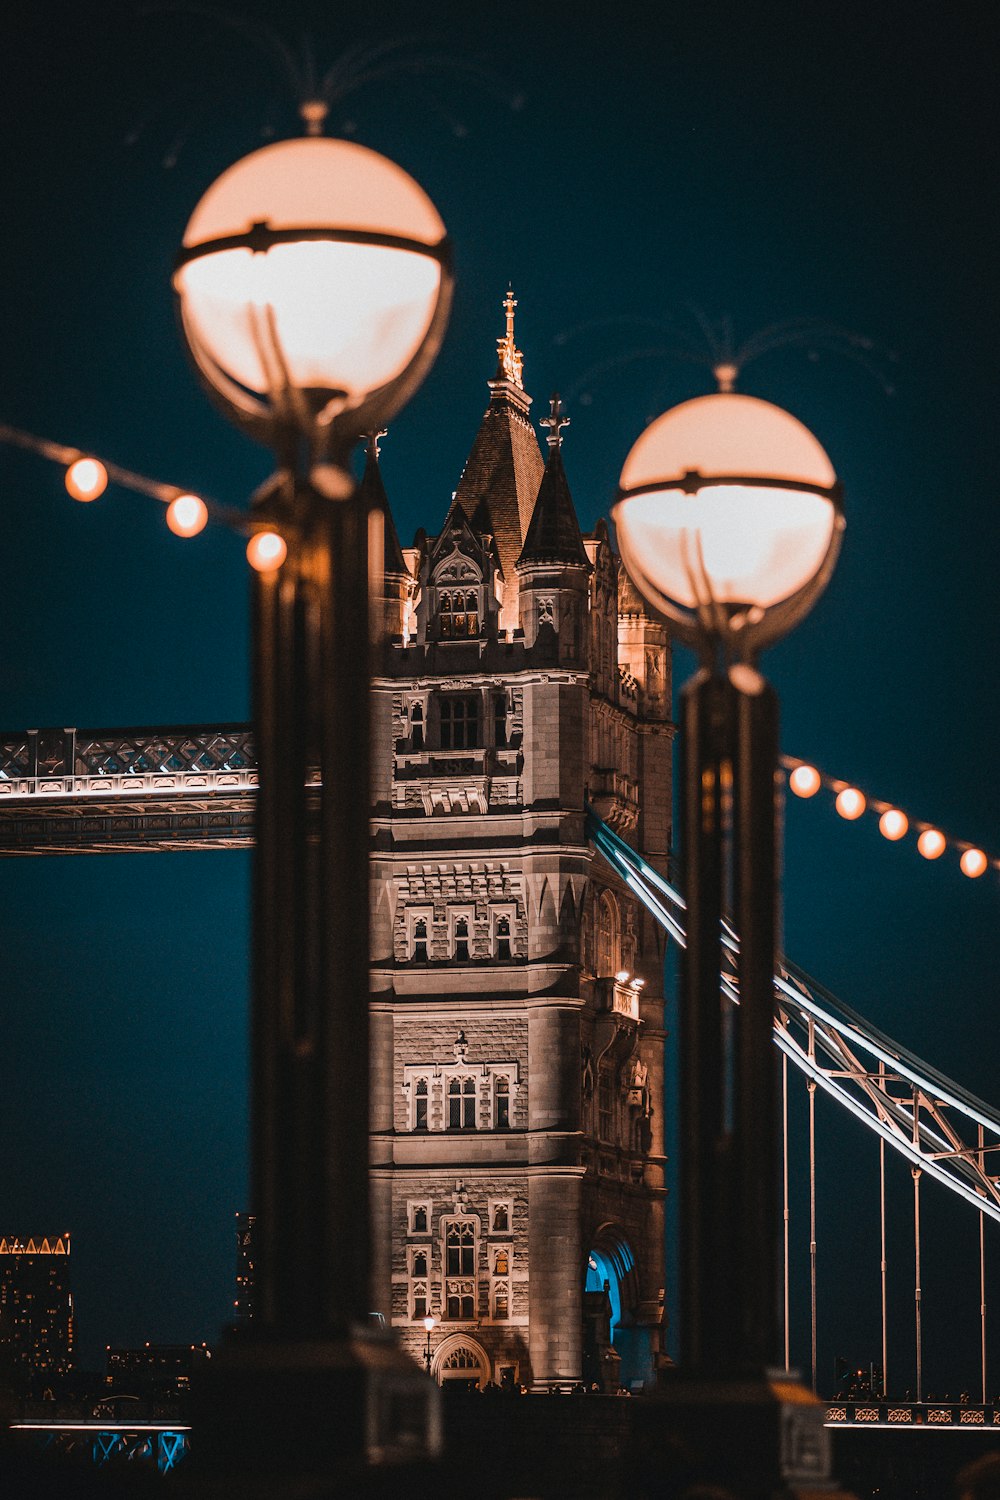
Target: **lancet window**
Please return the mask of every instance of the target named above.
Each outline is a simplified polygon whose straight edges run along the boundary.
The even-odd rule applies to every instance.
[[[438,590],[438,609],[441,638],[460,638],[478,636],[480,627],[479,590],[474,588],[450,588]]]
[[[471,1217],[445,1221],[445,1299],[446,1315],[449,1320],[470,1320],[475,1317],[476,1297],[477,1220]]]

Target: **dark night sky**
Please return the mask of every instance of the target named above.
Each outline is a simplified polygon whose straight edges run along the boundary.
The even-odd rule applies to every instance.
[[[410,35],[415,51],[488,64],[524,102],[518,110],[472,78],[441,70],[358,91],[331,118],[411,170],[436,202],[457,246],[458,290],[451,330],[436,368],[384,443],[383,472],[402,538],[441,521],[482,411],[507,279],[519,298],[517,334],[538,416],[551,389],[577,392],[564,456],[583,526],[605,513],[625,454],[646,421],[671,403],[709,389],[705,371],[674,359],[640,360],[584,381],[587,368],[658,339],[622,320],[680,314],[691,301],[745,334],[797,314],[856,329],[896,352],[892,396],[854,362],[784,350],[749,368],[741,388],[788,406],[820,436],[846,486],[848,529],[838,573],[812,617],[767,660],[783,700],[784,748],[998,853],[997,395],[995,31],[946,5],[703,5],[601,9],[600,21],[564,4],[530,8],[310,5],[293,1],[241,11],[270,18],[293,43],[307,30],[324,65],[359,40]],[[0,1217],[7,1233],[71,1229],[84,1354],[107,1342],[213,1338],[227,1311],[232,1276],[231,1214],[244,1204],[248,859],[236,853],[6,862],[0,892],[4,1048]],[[2,133],[4,209],[0,418],[238,504],[268,472],[268,459],[212,411],[189,372],[175,326],[168,273],[188,215],[207,184],[269,129],[295,131],[293,101],[276,72],[248,43],[196,16],[85,2],[56,23],[49,8],[19,6],[7,21]],[[5,548],[0,597],[0,720],[7,727],[233,721],[247,716],[247,580],[240,542],[221,532],[183,543],[166,532],[157,506],[114,492],[92,507],[68,501],[57,469],[18,453],[0,452]],[[933,866],[879,838],[873,821],[847,826],[824,798],[787,810],[786,949],[838,994],[973,1090],[1000,1104],[994,1022],[996,875],[970,883],[950,857]],[[860,1361],[878,1353],[877,1148],[821,1109],[821,1373],[838,1351]],[[977,1379],[976,1217],[931,1191],[924,1302],[934,1390]],[[897,1382],[912,1363],[908,1172],[894,1173],[891,1249]],[[798,1359],[808,1355],[804,1198],[793,1213]],[[995,1287],[1000,1235],[990,1234]]]

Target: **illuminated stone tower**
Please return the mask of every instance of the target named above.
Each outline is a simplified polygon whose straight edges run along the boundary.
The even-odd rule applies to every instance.
[[[661,1342],[664,1286],[663,947],[659,929],[585,841],[586,801],[657,866],[665,868],[670,832],[670,650],[664,627],[650,618],[620,571],[604,525],[582,538],[563,465],[561,403],[553,398],[544,462],[530,419],[510,293],[489,402],[444,523],[401,550],[379,473],[377,440],[370,441],[364,484],[386,516],[384,612],[388,636],[375,680],[372,1070],[373,1310],[385,1315],[418,1360],[426,1353],[425,1315],[437,1319],[430,1335],[431,1365],[440,1379],[523,1383],[534,1389],[594,1379],[608,1386],[649,1380]],[[615,1346],[607,1347],[608,1298]]]

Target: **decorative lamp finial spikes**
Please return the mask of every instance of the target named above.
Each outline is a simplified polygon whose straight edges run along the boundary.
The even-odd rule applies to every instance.
[[[380,455],[380,450],[379,441],[387,435],[387,429],[381,429],[363,434],[366,440],[365,449],[366,454],[372,459],[377,461]]]
[[[732,362],[720,362],[713,367],[713,374],[716,379],[719,393],[732,393],[735,389],[736,380],[739,373],[739,366]]]
[[[505,336],[497,340],[498,359],[501,375],[519,389],[523,390],[523,353],[515,346],[514,335],[514,313],[517,303],[510,285],[503,303],[506,315],[506,331]]]
[[[311,98],[302,101],[299,107],[299,114],[305,126],[305,135],[310,136],[319,136],[323,134],[325,122],[329,111],[329,104],[323,99]]]
[[[561,449],[562,437],[562,429],[570,424],[570,419],[563,414],[561,398],[556,391],[550,399],[550,416],[541,419],[540,425],[548,430],[547,442],[550,449],[555,450]]]

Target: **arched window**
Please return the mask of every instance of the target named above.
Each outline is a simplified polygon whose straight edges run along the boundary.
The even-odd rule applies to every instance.
[[[465,638],[479,635],[479,616],[478,591],[474,589],[449,589],[440,591],[438,597],[438,609],[441,637],[446,638]]]
[[[448,1318],[468,1320],[475,1316],[476,1285],[475,1276],[476,1245],[475,1222],[472,1218],[453,1221],[447,1225],[445,1241],[445,1300]]]
[[[442,1365],[443,1370],[453,1370],[470,1371],[479,1369],[479,1361],[471,1351],[465,1348],[459,1348],[447,1356]]]
[[[469,926],[467,918],[461,916],[455,922],[455,946],[454,957],[460,961],[468,961],[470,956],[469,949]]]
[[[471,1220],[449,1223],[446,1236],[446,1272],[448,1276],[470,1276],[474,1274],[475,1230]]]
[[[427,962],[428,956],[428,942],[427,921],[423,918],[418,918],[414,925],[414,944],[413,959]]]
[[[417,1081],[415,1088],[414,1130],[425,1131],[428,1127],[428,1081],[422,1078]]]
[[[496,931],[496,957],[500,960],[509,960],[511,956],[511,929],[509,916],[503,915],[497,918]]]
[[[449,1129],[475,1129],[477,1125],[476,1114],[476,1083],[474,1078],[468,1077],[462,1079],[454,1078],[450,1081],[448,1091]]]
[[[614,896],[608,891],[603,891],[599,897],[597,915],[596,974],[598,978],[614,977],[620,967],[619,915],[617,903]]]
[[[419,702],[414,702],[411,707],[410,719],[411,725],[411,747],[413,751],[422,751],[424,747],[424,734],[423,705]]]
[[[494,1128],[499,1129],[510,1129],[510,1080],[505,1076],[501,1075],[496,1078],[494,1094]]]
[[[414,1208],[412,1218],[412,1233],[426,1233],[428,1228],[428,1213],[425,1205],[419,1205]]]
[[[427,1252],[424,1248],[414,1253],[412,1264],[412,1270],[411,1274],[416,1277],[424,1278],[428,1275],[427,1264]]]

